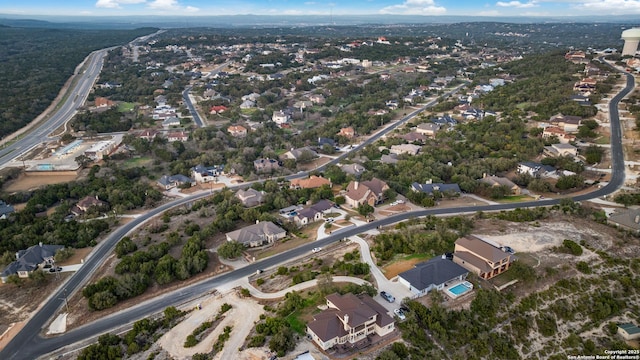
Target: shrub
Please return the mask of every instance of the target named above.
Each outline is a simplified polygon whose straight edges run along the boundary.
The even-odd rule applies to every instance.
[[[560,249],[561,252],[568,253],[573,255],[578,256],[582,255],[583,251],[582,247],[578,244],[575,242],[571,240],[565,239],[563,242],[562,246]]]
[[[585,262],[583,261],[581,261],[576,264],[576,269],[585,274],[590,274],[591,272],[590,266]]]
[[[257,285],[259,286],[264,284],[265,282],[266,281],[262,278],[260,278],[256,280]]]

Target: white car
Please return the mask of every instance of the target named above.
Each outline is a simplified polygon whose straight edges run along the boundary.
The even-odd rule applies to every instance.
[[[394,314],[401,320],[405,320],[406,318],[405,314],[404,313],[401,309],[394,309]]]
[[[317,248],[313,248],[312,251],[314,253],[320,252],[322,249],[321,247],[315,247]]]

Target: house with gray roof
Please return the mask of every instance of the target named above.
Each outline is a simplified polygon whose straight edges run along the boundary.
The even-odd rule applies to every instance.
[[[392,333],[395,328],[394,320],[387,313],[387,309],[366,294],[356,295],[349,293],[342,295],[335,293],[326,297],[326,303],[327,309],[318,314],[314,315],[313,321],[309,322],[307,326],[307,333],[316,344],[323,350],[327,350],[335,346],[348,343],[354,345],[359,342],[365,340],[370,336],[376,335],[381,337]]]
[[[13,213],[15,210],[13,206],[6,203],[2,200],[0,200],[0,219],[5,219],[7,218],[9,214]]]
[[[461,191],[458,184],[431,183],[419,184],[421,183],[414,182],[411,186],[411,190],[417,192],[422,192],[432,196],[434,195],[434,192],[438,192],[442,194],[451,195],[460,195]]]
[[[434,258],[422,263],[416,264],[414,268],[399,274],[398,277],[398,282],[408,287],[410,291],[418,296],[424,295],[433,290],[443,290],[449,284],[464,280],[469,272],[464,268],[444,256]]]
[[[614,225],[636,233],[640,233],[640,209],[621,209],[617,210],[610,215],[608,219],[608,222]]]
[[[16,260],[8,265],[0,275],[0,279],[4,284],[10,275],[16,274],[21,278],[27,278],[30,273],[46,265],[54,265],[54,256],[56,252],[65,247],[61,245],[47,245],[40,243],[37,245],[32,246],[25,250],[21,250],[16,253]]]
[[[263,202],[264,192],[256,190],[252,188],[245,189],[240,189],[236,192],[235,196],[240,200],[243,206],[248,208],[260,205]]]
[[[322,213],[317,211],[312,208],[305,208],[297,212],[297,213],[294,217],[294,222],[299,226],[303,226],[316,221],[320,220],[322,217]]]
[[[226,234],[227,241],[237,241],[248,247],[255,247],[267,244],[272,244],[276,241],[285,237],[286,235],[286,231],[273,223],[269,221],[263,221]]]
[[[640,327],[632,323],[622,323],[617,325],[617,333],[622,336],[623,339],[627,341],[640,339]]]
[[[181,174],[171,175],[172,176],[166,175],[162,176],[157,182],[158,185],[166,190],[170,190],[171,189],[182,185],[189,184],[194,187],[196,184],[194,180],[188,177]]]

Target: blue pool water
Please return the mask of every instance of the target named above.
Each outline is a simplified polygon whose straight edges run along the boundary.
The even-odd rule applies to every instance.
[[[457,297],[473,289],[473,285],[468,282],[464,281],[466,282],[460,283],[452,287],[447,289],[447,291],[453,295],[455,297]]]

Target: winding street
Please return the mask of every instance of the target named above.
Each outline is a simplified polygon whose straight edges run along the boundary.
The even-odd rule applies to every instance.
[[[81,288],[112,251],[118,240],[150,219],[171,208],[189,203],[211,195],[207,192],[172,201],[152,210],[117,229],[98,245],[82,267],[70,277],[65,285],[48,298],[19,332],[0,353],[1,359],[33,359],[79,341],[93,338],[99,335],[135,321],[160,312],[168,306],[176,306],[209,292],[228,283],[242,279],[261,269],[272,267],[308,253],[315,247],[322,247],[350,236],[411,218],[432,215],[441,215],[487,211],[511,210],[517,208],[557,205],[561,199],[552,199],[536,201],[467,207],[463,208],[427,209],[397,214],[386,218],[331,234],[324,238],[232,271],[162,295],[55,337],[43,338],[39,334],[49,320],[63,305],[66,294],[70,294]],[[612,174],[611,180],[607,185],[590,193],[573,197],[575,201],[587,200],[610,194],[619,188],[624,182],[624,161],[622,145],[622,134],[618,111],[619,101],[635,87],[634,77],[625,73],[627,84],[609,103],[611,128]],[[375,141],[387,132],[391,131],[422,111],[422,107],[394,123],[356,147],[353,152]],[[336,163],[347,154],[343,154],[328,164]],[[290,179],[307,175],[303,173],[286,177]],[[425,106],[434,105],[434,101]]]

